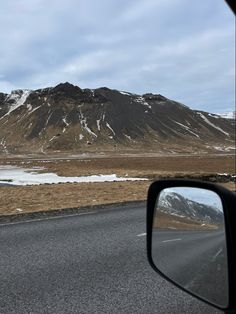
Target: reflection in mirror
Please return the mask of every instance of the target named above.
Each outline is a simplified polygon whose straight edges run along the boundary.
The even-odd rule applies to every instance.
[[[152,254],[153,262],[160,271],[173,281],[194,294],[210,302],[223,308],[226,308],[228,304],[228,277],[227,258],[226,239],[224,223],[224,216],[222,203],[220,198],[215,192],[201,188],[183,187],[176,187],[163,189],[157,198],[153,221],[152,244]]]

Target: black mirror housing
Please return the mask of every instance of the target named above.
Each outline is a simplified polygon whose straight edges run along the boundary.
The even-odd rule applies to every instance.
[[[195,297],[219,309],[223,310],[227,313],[236,313],[236,210],[235,208],[236,194],[219,185],[202,181],[179,179],[167,179],[154,182],[149,188],[147,203],[147,253],[149,262],[153,269],[166,279],[178,287]],[[152,244],[153,228],[153,224],[156,206],[157,198],[164,189],[175,188],[181,188],[179,187],[190,188],[195,188],[207,190],[215,193],[220,199],[222,203],[225,227],[225,233],[227,252],[228,270],[227,268],[228,276],[228,305],[223,308],[193,293],[173,280],[164,272],[157,267],[153,259]]]

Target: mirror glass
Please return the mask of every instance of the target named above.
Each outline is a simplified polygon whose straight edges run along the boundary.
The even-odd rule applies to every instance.
[[[162,190],[157,198],[154,215],[152,237],[152,254],[153,262],[159,270],[174,282],[196,295],[222,308],[226,308],[228,304],[228,277],[227,254],[223,206],[220,198],[215,192],[201,188],[183,187],[175,187]]]

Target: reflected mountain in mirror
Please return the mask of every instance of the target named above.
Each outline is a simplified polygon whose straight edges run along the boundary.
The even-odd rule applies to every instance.
[[[197,188],[177,188],[169,188],[162,191],[159,196],[157,206],[158,204],[158,220],[156,221],[158,228],[164,228],[199,229],[215,229],[224,227],[224,217],[221,200],[217,194],[211,191]],[[168,219],[163,221],[166,216]],[[160,216],[162,212],[162,218]]]
[[[227,306],[228,302],[228,277],[227,258],[224,217],[222,202],[218,195],[212,191],[199,188],[187,187],[175,187],[165,189],[160,193],[157,199],[153,223],[152,250],[152,255],[153,261],[159,270],[176,283],[193,293],[223,308]]]

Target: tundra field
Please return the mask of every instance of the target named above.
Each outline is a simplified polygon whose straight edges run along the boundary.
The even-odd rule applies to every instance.
[[[18,186],[0,186],[0,215],[7,215],[68,208],[76,208],[96,205],[145,200],[149,184],[156,179],[172,177],[178,177],[202,179],[219,183],[234,191],[235,189],[235,182],[230,179],[235,173],[235,159],[234,155],[174,156],[158,156],[145,154],[137,156],[127,154],[122,156],[114,155],[84,155],[57,157],[53,156],[29,157],[0,157],[0,165],[5,166],[9,165],[23,168],[44,167],[40,172],[51,173],[55,173],[60,176],[73,177],[77,176],[104,175],[115,174],[122,177],[135,177],[149,179],[145,181],[104,182],[94,183],[69,183],[49,184]]]

